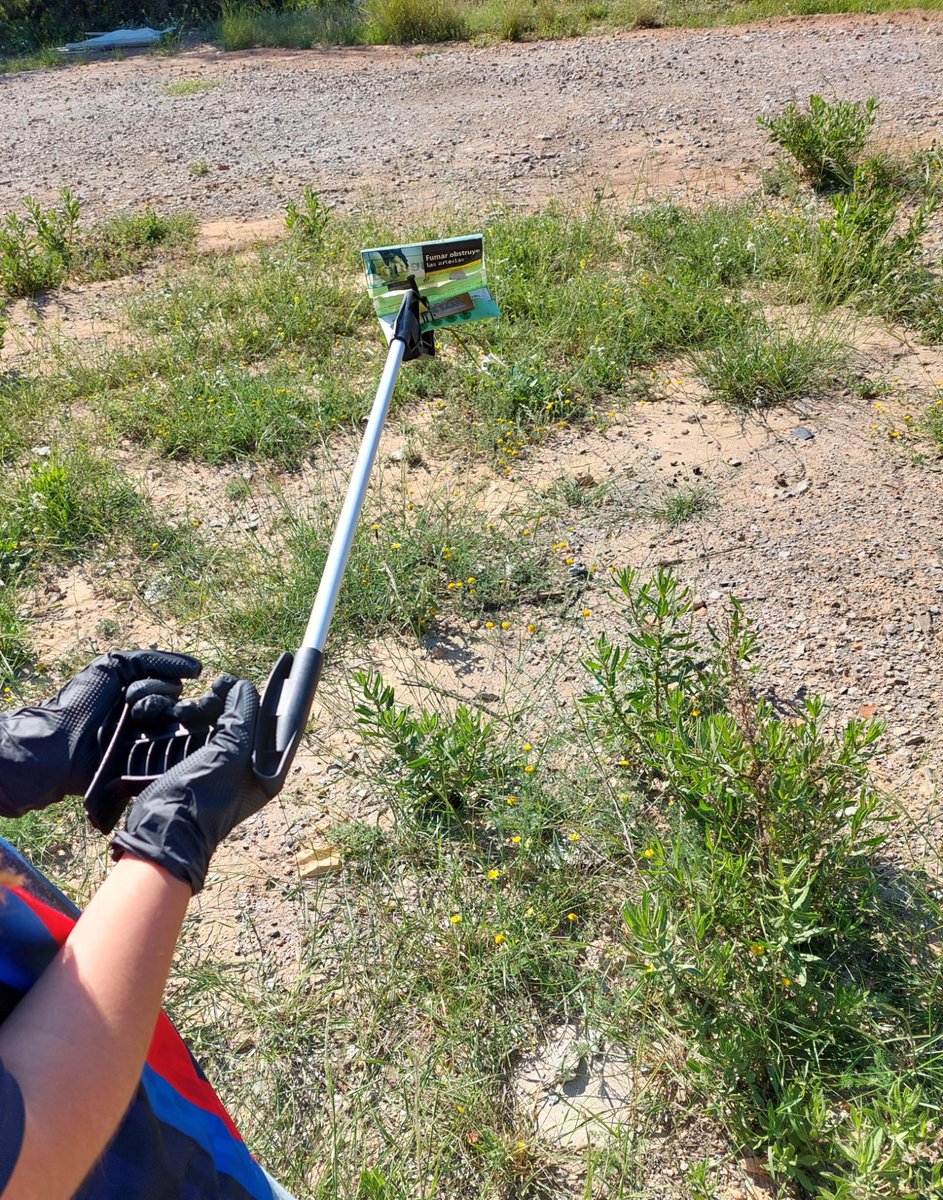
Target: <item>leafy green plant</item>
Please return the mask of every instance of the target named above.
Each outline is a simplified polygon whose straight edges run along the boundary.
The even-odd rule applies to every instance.
[[[388,786],[401,803],[426,809],[471,812],[491,800],[519,787],[524,778],[518,755],[510,754],[506,737],[499,738],[495,723],[478,711],[461,704],[449,718],[424,710],[417,714],[411,707],[397,704],[394,690],[375,672],[359,672],[354,676],[364,698],[355,706],[362,735],[386,751],[397,765],[388,778]]]
[[[55,286],[62,282],[71,264],[77,233],[79,202],[68,189],[61,189],[59,206],[45,209],[31,197],[24,198],[25,218],[9,212],[0,225],[0,284],[9,296],[28,296]]]
[[[719,340],[696,355],[693,361],[696,373],[717,396],[735,408],[760,409],[779,404],[789,404],[809,394],[834,387],[836,374],[845,358],[838,341],[817,333],[796,334],[753,320],[746,323],[733,335]]]
[[[624,1021],[636,1023],[639,1011],[653,1012],[662,1036],[670,1030],[689,1043],[688,1071],[706,1099],[764,1159],[773,1177],[816,1196],[827,1179],[842,1181],[834,1195],[852,1196],[856,1177],[903,1195],[926,1195],[940,1175],[931,1115],[943,1092],[935,998],[943,969],[929,942],[943,915],[918,882],[899,871],[888,889],[878,855],[886,806],[868,779],[882,727],[857,720],[835,730],[820,699],[809,699],[793,717],[778,716],[769,700],[756,700],[748,684],[757,641],[735,602],[725,625],[708,630],[706,645],[694,638],[690,592],[665,572],[646,582],[627,571],[618,579],[630,624],[624,644],[601,638],[587,667],[595,686],[583,699],[591,724],[610,753],[623,757],[639,793],[638,892],[626,902]],[[862,1119],[862,1137],[833,1114],[862,1106],[906,1111],[893,1152],[877,1129],[889,1123]]]
[[[857,162],[869,138],[876,118],[877,100],[873,96],[865,102],[837,101],[829,103],[821,96],[814,94],[809,97],[808,111],[803,111],[793,102],[779,116],[761,116],[757,118],[759,126],[768,131],[772,141],[792,155],[805,178],[818,190],[851,187]]]
[[[299,238],[302,243],[311,248],[318,248],[323,245],[326,231],[331,218],[331,210],[320,198],[315,189],[310,186],[306,186],[303,193],[302,204],[291,201],[285,207],[285,224],[289,231]]]

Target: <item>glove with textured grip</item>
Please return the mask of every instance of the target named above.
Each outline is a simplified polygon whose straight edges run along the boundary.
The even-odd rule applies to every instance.
[[[113,852],[117,859],[125,852],[156,863],[189,885],[195,894],[202,889],[212,853],[235,826],[260,809],[268,799],[256,780],[251,764],[259,709],[258,693],[250,682],[231,680],[225,688],[223,710],[206,744],[150,784],[130,806],[125,829],[114,837]],[[217,695],[223,689],[213,685]]]
[[[0,716],[0,815],[17,816],[32,809],[42,809],[68,795],[81,795],[86,791],[99,766],[98,732],[124,698],[126,687],[136,681],[164,681],[180,692],[180,680],[194,678],[201,672],[201,663],[191,656],[151,650],[117,651],[101,656],[67,683],[53,699]]]

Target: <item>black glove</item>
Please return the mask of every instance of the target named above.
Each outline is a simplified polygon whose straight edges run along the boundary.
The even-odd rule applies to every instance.
[[[236,825],[260,809],[268,799],[256,780],[251,764],[260,702],[255,687],[246,681],[226,680],[222,687],[213,685],[217,696],[225,689],[223,710],[206,744],[149,785],[130,806],[125,830],[118,833],[112,843],[115,858],[126,852],[155,863],[190,885],[195,894],[202,889],[212,853]]]
[[[191,656],[150,650],[112,652],[99,658],[66,684],[57,696],[39,706],[22,709],[0,716],[0,815],[17,816],[29,810],[44,808],[70,794],[84,795],[99,765],[98,733],[118,704],[124,701],[125,689],[136,680],[172,691],[181,692],[181,680],[199,676],[202,664]]]

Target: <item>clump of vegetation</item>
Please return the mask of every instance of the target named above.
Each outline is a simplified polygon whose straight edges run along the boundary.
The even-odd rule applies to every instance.
[[[467,32],[461,9],[447,0],[369,0],[367,7],[369,40],[384,43],[408,44],[437,42],[461,39]]]
[[[58,285],[65,277],[72,263],[78,228],[79,202],[68,189],[61,189],[59,206],[44,210],[31,196],[24,199],[25,217],[9,212],[0,225],[0,284],[10,297],[31,295]]]
[[[162,90],[164,95],[171,97],[182,97],[204,93],[220,86],[220,81],[202,78],[194,78],[175,81],[164,86]]]
[[[281,47],[293,49],[309,49],[322,44],[353,45],[363,42],[363,15],[357,7],[348,3],[299,5],[285,6],[282,10],[273,6],[241,3],[224,3],[213,30],[224,51],[236,51],[259,47]]]
[[[845,355],[837,341],[815,332],[794,333],[754,320],[739,329],[734,336],[719,340],[702,351],[694,358],[694,368],[700,379],[720,398],[735,408],[757,410],[776,405],[787,405],[822,390],[834,389]]]
[[[832,200],[832,213],[820,218],[813,233],[807,238],[803,267],[809,278],[806,286],[811,297],[827,305],[851,302],[864,310],[926,328],[932,337],[943,329],[939,316],[943,289],[929,269],[923,243],[929,217],[935,209],[935,200],[926,200],[906,218],[902,218],[900,200],[892,193],[873,188],[855,189]]]
[[[308,248],[319,248],[323,245],[326,231],[331,218],[331,211],[312,187],[306,186],[304,190],[301,204],[291,200],[285,207],[285,227]]]
[[[358,526],[347,572],[349,584],[341,591],[333,625],[338,636],[371,637],[401,632],[419,636],[449,618],[482,619],[486,628],[501,630],[512,608],[562,595],[552,584],[554,566],[529,528],[506,521],[482,524],[479,514],[453,502],[431,500],[414,508],[410,502],[373,513]],[[325,564],[336,513],[325,503],[302,515],[286,512],[282,544],[268,554],[259,546],[253,564],[246,564],[237,590],[218,622],[225,638],[242,652],[248,645],[270,651],[299,641]]]
[[[628,1038],[640,1010],[651,1015],[656,1030],[681,1036],[688,1048],[688,1069],[707,1103],[732,1123],[736,1135],[761,1153],[775,1179],[800,1187],[802,1194],[850,1197],[863,1188],[929,1195],[941,1180],[933,1115],[943,1087],[935,1028],[941,965],[930,944],[942,914],[915,880],[888,878],[878,854],[885,803],[869,782],[868,765],[877,752],[880,726],[856,720],[834,732],[821,699],[807,701],[793,719],[776,716],[769,701],[755,701],[747,682],[757,643],[736,603],[725,631],[713,631],[707,653],[692,635],[690,593],[665,573],[646,583],[627,571],[619,580],[631,622],[626,642],[617,645],[602,637],[588,667],[598,686],[583,701],[603,744],[629,764],[639,801],[642,889],[624,905],[626,973],[622,1009]]]
[[[840,100],[830,103],[814,93],[809,99],[808,110],[802,110],[793,102],[779,116],[761,116],[757,118],[758,124],[768,131],[773,142],[787,151],[795,160],[804,178],[817,190],[825,191],[850,187],[854,179],[856,166],[871,134],[876,117],[877,101],[873,96],[864,103]]]
[[[673,528],[703,516],[713,507],[714,502],[709,490],[703,484],[686,483],[668,490],[663,500],[652,509],[651,515]]]
[[[158,250],[189,244],[195,236],[197,222],[189,215],[162,216],[152,209],[133,214],[117,215],[87,230],[79,227],[80,204],[68,189],[61,189],[59,205],[46,209],[29,196],[23,200],[26,216],[8,213],[0,226],[0,287],[9,297],[28,296],[59,286],[66,278],[105,279],[133,272]]]
[[[938,392],[936,397],[928,406],[924,419],[924,429],[941,454],[943,451],[943,393]]]

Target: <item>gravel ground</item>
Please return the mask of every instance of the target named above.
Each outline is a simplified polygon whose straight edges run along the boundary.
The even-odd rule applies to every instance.
[[[913,12],[892,16],[831,16],[728,29],[639,31],[621,36],[514,45],[224,53],[203,45],[170,58],[148,56],[0,77],[3,116],[0,207],[12,207],[25,192],[50,199],[63,184],[72,187],[94,214],[147,203],[194,210],[204,217],[253,217],[272,213],[309,182],[337,203],[360,204],[365,194],[447,202],[492,195],[523,202],[567,191],[583,195],[598,186],[628,196],[645,187],[697,195],[754,185],[757,168],[769,159],[767,140],[753,118],[813,91],[850,98],[880,95],[882,131],[921,145],[933,138],[943,116],[943,21],[936,14]],[[167,96],[167,83],[199,78],[219,85],[193,95]],[[193,179],[190,165],[206,162],[207,174]]]

